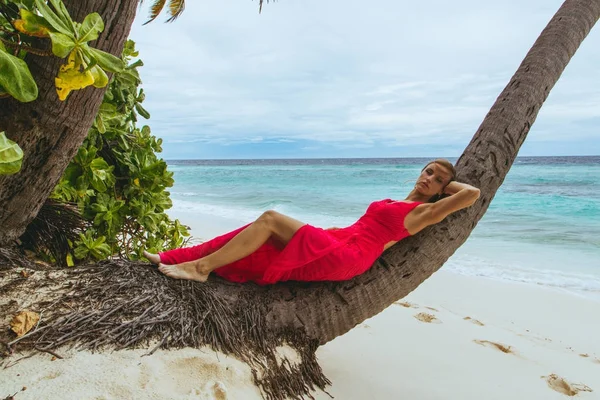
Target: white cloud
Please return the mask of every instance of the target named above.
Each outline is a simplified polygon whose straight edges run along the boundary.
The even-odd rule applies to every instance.
[[[222,0],[210,2],[187,2],[184,14],[171,25],[156,21],[143,27],[145,6],[132,32],[145,65],[140,71],[147,94],[145,106],[152,114],[151,125],[155,133],[165,139],[164,149],[175,143],[239,144],[244,143],[293,143],[303,140],[351,148],[369,147],[377,143],[412,145],[454,141],[465,145],[539,33],[561,4],[562,0],[483,2],[473,0],[414,2],[383,0],[371,5],[357,0],[283,0],[266,5],[259,16],[257,2]],[[599,32],[593,31],[550,96],[530,134],[536,141],[537,125],[546,138],[564,137],[563,129],[572,128],[573,121],[599,119],[600,86],[598,82],[600,57],[595,51],[600,40]],[[577,141],[591,137],[592,129],[581,129]]]

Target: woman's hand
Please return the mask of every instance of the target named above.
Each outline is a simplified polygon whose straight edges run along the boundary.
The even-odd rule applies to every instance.
[[[455,181],[451,181],[444,189],[443,193],[449,195],[453,195],[461,191],[462,190],[466,190],[479,193],[479,189],[476,188],[468,184]]]

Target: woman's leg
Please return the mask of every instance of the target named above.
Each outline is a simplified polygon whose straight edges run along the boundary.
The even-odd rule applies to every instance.
[[[254,222],[241,231],[220,249],[198,260],[172,265],[159,264],[159,270],[166,275],[173,278],[195,280],[205,282],[210,272],[222,266],[230,264],[251,254],[271,238],[281,243],[285,246],[291,239],[296,232],[304,223],[282,214],[271,210],[265,212]]]
[[[178,248],[165,251],[158,254],[153,254],[148,252],[144,252],[144,256],[151,262],[154,264],[158,264],[162,262],[164,264],[177,264],[197,260],[208,255],[218,250],[243,230],[251,224],[248,224],[234,230],[213,238],[200,244],[189,247]]]

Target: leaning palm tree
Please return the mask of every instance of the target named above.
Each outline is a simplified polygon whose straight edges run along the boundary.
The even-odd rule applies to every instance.
[[[364,320],[377,314],[412,291],[442,266],[445,262],[466,240],[487,209],[510,169],[542,105],[571,58],[600,16],[600,0],[566,0],[541,34],[494,104],[457,163],[458,179],[481,188],[481,199],[472,207],[452,215],[448,219],[398,243],[386,252],[367,273],[345,282],[281,283],[266,287],[233,284],[212,277],[206,285],[193,282],[173,283],[156,273],[152,275],[138,267],[130,269],[123,263],[100,278],[96,268],[90,279],[93,284],[76,286],[81,292],[72,295],[70,305],[78,299],[88,305],[94,292],[102,292],[111,278],[118,293],[101,299],[102,311],[93,310],[58,321],[47,321],[38,343],[48,346],[64,344],[69,334],[76,340],[89,339],[92,348],[114,342],[121,347],[139,344],[145,339],[157,336],[162,346],[198,345],[208,343],[262,365],[262,371],[272,373],[287,368],[289,378],[284,391],[269,373],[254,379],[276,398],[306,394],[313,386],[324,387],[327,381],[315,366],[314,352],[317,346],[342,335]],[[282,365],[254,357],[245,352],[248,348],[266,355],[262,339],[275,337],[304,349],[303,358],[311,367]],[[6,192],[21,187],[20,182],[8,181],[13,186],[3,187],[0,177],[0,199],[8,199],[14,214],[0,213],[0,240],[14,236],[28,218],[16,206],[40,200],[41,195],[29,200],[18,193],[7,197]],[[85,136],[80,130],[79,112],[72,117],[61,111],[61,119],[51,123],[57,129],[63,124],[65,133],[74,125],[78,126],[77,148]],[[0,111],[0,126],[21,123],[23,113],[9,114]],[[24,170],[30,173],[43,168],[45,160],[24,160]],[[40,128],[25,126],[29,140],[40,140]],[[92,329],[101,319],[108,332],[104,336]],[[66,166],[62,162],[58,176],[42,190],[50,191]],[[38,71],[51,82],[52,68]],[[3,233],[2,219],[16,222]],[[183,5],[183,1],[173,1],[176,16]],[[127,323],[114,316],[127,311]],[[38,211],[34,205],[25,207],[31,215]],[[212,303],[194,301],[202,294]],[[166,1],[157,1],[155,5],[158,13]],[[158,326],[154,332],[147,327],[152,323]],[[164,311],[167,300],[173,302],[168,310]],[[143,292],[151,289],[155,295],[149,296]],[[74,105],[81,104],[85,91]],[[124,296],[134,299],[125,305]],[[119,301],[113,304],[108,300],[113,297]],[[79,329],[76,321],[85,321]],[[39,187],[26,189],[41,192]],[[37,146],[44,150],[45,142]],[[129,285],[137,285],[135,291]],[[142,318],[150,318],[141,324]]]
[[[375,315],[412,291],[442,266],[446,261],[466,240],[484,214],[510,169],[545,100],[577,49],[600,17],[600,0],[566,0],[536,41],[507,85],[501,93],[457,162],[458,180],[472,184],[481,189],[481,197],[473,206],[450,216],[444,221],[400,242],[387,251],[368,272],[347,282],[314,284],[304,287],[283,285],[261,290],[270,299],[268,323],[273,327],[299,327],[323,344],[345,333],[364,320]]]

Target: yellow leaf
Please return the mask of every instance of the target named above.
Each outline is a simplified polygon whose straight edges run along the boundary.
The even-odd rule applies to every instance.
[[[69,253],[67,253],[66,260],[67,266],[72,267],[74,266],[74,263],[72,255]]]
[[[45,20],[45,19],[23,8],[24,9],[20,9],[21,19],[14,20],[13,23],[14,27],[20,32],[30,36],[41,37],[49,37],[48,32],[52,29]]]
[[[39,314],[29,311],[21,311],[13,317],[10,323],[11,328],[17,335],[19,337],[24,335],[32,329],[38,322],[40,318]]]
[[[64,101],[71,91],[82,89],[93,84],[94,82],[94,78],[90,70],[86,69],[86,65],[77,54],[77,50],[73,50],[69,55],[67,63],[60,67],[58,75],[55,79],[55,84],[57,93],[60,100]]]
[[[135,178],[134,181],[134,183],[136,186],[140,186],[140,183],[139,178]]]

